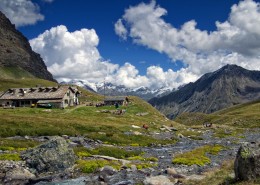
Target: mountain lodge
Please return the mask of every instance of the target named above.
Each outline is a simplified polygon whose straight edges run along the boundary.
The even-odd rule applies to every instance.
[[[25,107],[29,107],[33,105],[33,104],[39,106],[46,106],[46,105],[57,108],[64,108],[69,106],[73,106],[79,104],[79,102],[78,98],[80,94],[80,93],[77,88],[72,87],[68,86],[59,86],[57,87],[43,87],[21,88],[11,88],[9,89],[0,96],[0,105],[5,106]]]

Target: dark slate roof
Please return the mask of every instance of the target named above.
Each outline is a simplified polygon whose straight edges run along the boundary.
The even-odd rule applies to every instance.
[[[124,101],[125,99],[125,97],[118,97],[114,96],[116,97],[106,97],[104,101]]]
[[[12,88],[7,90],[0,98],[0,99],[9,100],[31,99],[62,99],[66,93],[68,89],[69,89],[73,90],[68,86],[60,86],[58,87],[42,87],[24,88]]]

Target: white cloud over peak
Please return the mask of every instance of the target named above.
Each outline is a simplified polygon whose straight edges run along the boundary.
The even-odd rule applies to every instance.
[[[0,11],[2,11],[10,20],[10,21],[18,27],[26,25],[30,25],[34,24],[38,21],[40,21],[44,20],[44,17],[40,12],[39,6],[31,1],[32,0],[1,0],[0,3]]]
[[[216,70],[227,64],[236,64],[249,69],[255,69],[260,70],[260,5],[252,0],[246,0],[232,6],[228,19],[224,22],[216,22],[216,30],[211,32],[198,29],[196,21],[192,20],[185,23],[178,29],[166,22],[163,18],[167,13],[167,10],[157,5],[155,0],[148,4],[142,3],[125,10],[125,14],[115,23],[115,31],[118,36],[124,40],[128,38],[132,39],[133,43],[144,46],[159,52],[167,54],[172,61],[183,61],[185,67],[177,71],[171,69],[165,70],[158,66],[152,66],[148,67],[145,75],[141,75],[136,67],[129,62],[121,66],[110,61],[103,59],[98,50],[99,38],[94,29],[82,29],[71,32],[63,25],[51,28],[30,41],[33,50],[41,54],[49,70],[58,81],[72,79],[87,80],[92,83],[95,82],[102,82],[105,78],[107,82],[133,88],[144,86],[153,89],[160,88],[165,86],[175,88],[179,86],[196,80],[205,73]]]
[[[66,79],[87,79],[90,81],[99,81],[103,80],[106,76],[113,73],[118,68],[118,64],[113,64],[107,61],[102,60],[102,58],[99,53],[98,49],[96,48],[99,42],[99,39],[94,29],[83,29],[72,32],[69,32],[66,26],[60,25],[44,32],[36,38],[29,41],[34,51],[40,53],[44,60],[47,66],[49,71],[59,80]]]
[[[168,13],[166,9],[162,8],[153,1],[148,4],[143,3],[125,10],[125,13],[120,20],[120,25],[125,31],[116,33],[124,39],[127,37],[131,38],[135,44],[142,45],[149,48],[168,55],[174,61],[182,61],[187,67],[176,72],[169,70],[165,72],[157,71],[160,74],[164,74],[165,78],[161,75],[162,78],[157,78],[158,82],[164,82],[175,87],[179,84],[195,80],[203,74],[217,69],[227,64],[236,64],[249,69],[260,69],[260,4],[251,0],[244,0],[237,4],[232,6],[228,20],[222,23],[216,22],[217,30],[212,32],[201,30],[196,27],[197,24],[195,20],[185,22],[179,30],[167,22],[162,18]],[[170,76],[175,83],[166,82],[166,76]],[[156,70],[160,70],[153,66],[151,69]]]
[[[165,86],[176,87],[182,84],[186,80],[179,76],[177,81],[172,81],[172,78],[175,78],[176,73],[171,70],[164,72],[162,68],[157,66],[152,66],[147,69],[146,75],[140,75],[138,69],[133,65],[127,62],[122,66],[103,60],[97,48],[99,41],[98,35],[96,33],[94,29],[85,29],[77,30],[73,32],[69,32],[66,26],[60,25],[61,26],[54,27],[46,31],[30,41],[33,50],[41,54],[49,70],[58,81],[68,81],[72,79],[85,80],[89,81],[90,83],[103,82],[104,78],[108,82],[118,85],[124,85],[127,87],[134,88],[142,86],[149,87],[153,89],[163,87]]]

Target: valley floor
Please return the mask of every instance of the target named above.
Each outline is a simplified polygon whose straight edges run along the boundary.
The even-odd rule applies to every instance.
[[[46,182],[51,180],[50,179],[36,182],[38,185],[45,184],[82,184],[82,182],[97,182],[94,184],[100,184],[104,183],[113,185],[116,184],[142,184],[145,178],[162,175],[165,176],[172,181],[172,184],[192,184],[194,183],[205,184],[209,183],[207,179],[213,178],[209,174],[210,171],[216,171],[222,168],[224,163],[229,163],[229,170],[225,176],[219,177],[214,182],[210,182],[211,185],[224,183],[228,179],[234,178],[234,174],[232,169],[232,164],[235,158],[238,148],[242,142],[253,142],[260,138],[260,129],[248,130],[239,136],[233,137],[217,138],[213,136],[213,132],[209,129],[207,130],[203,130],[202,139],[198,140],[194,140],[187,137],[180,138],[176,144],[164,145],[148,146],[144,147],[134,146],[116,147],[128,151],[141,151],[142,155],[142,159],[137,158],[135,159],[136,165],[131,165],[130,167],[122,168],[102,178],[99,176],[103,173],[99,171],[89,174],[84,174],[80,173],[72,175],[68,175],[62,178],[57,178],[57,175],[53,176],[52,181],[58,180],[58,182]],[[205,154],[211,161],[203,165],[191,165],[175,164],[172,162],[175,156],[181,155],[198,148],[204,147],[205,146],[222,146],[221,150],[215,154]],[[80,142],[87,148],[91,148],[93,149],[103,147],[110,147],[114,148],[115,146],[105,144],[100,141],[96,141],[82,137],[68,137],[69,141],[75,144]],[[148,166],[139,169],[135,166],[139,164],[138,160],[149,159],[153,158],[159,160],[150,161]],[[170,137],[175,137],[175,132],[163,132],[159,134],[157,132],[155,137],[161,137],[165,138]],[[27,136],[26,139],[41,142],[51,138],[53,136],[45,137],[31,137]],[[25,139],[22,137],[9,137],[8,139],[14,140]],[[85,159],[91,160],[94,159],[93,156],[89,156]],[[65,179],[74,176],[75,179]],[[0,151],[0,153],[5,153],[5,151]],[[170,172],[173,168],[175,172]]]

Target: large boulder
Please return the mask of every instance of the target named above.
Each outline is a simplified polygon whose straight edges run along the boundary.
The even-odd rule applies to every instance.
[[[245,143],[244,143],[241,145],[239,149],[236,157],[234,166],[235,176],[237,180],[252,180],[260,177],[260,141],[257,142]]]
[[[70,167],[74,164],[76,160],[76,156],[71,148],[69,148],[68,144],[65,139],[64,139],[60,137],[54,137],[54,138],[47,142],[35,148],[27,150],[21,155],[22,159],[26,161],[26,163],[30,168],[35,169],[37,173],[50,172],[60,172]]]

